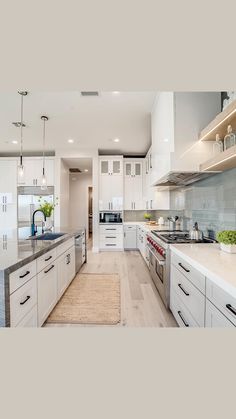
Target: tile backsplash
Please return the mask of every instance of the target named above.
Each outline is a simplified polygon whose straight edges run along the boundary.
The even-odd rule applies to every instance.
[[[236,230],[236,169],[232,169],[212,176],[207,179],[198,182],[182,191],[178,190],[171,192],[171,210],[183,209],[184,227],[188,229],[192,227],[193,223],[197,221],[201,230],[203,230],[205,235],[209,235],[215,237],[216,232],[220,230],[227,229]]]

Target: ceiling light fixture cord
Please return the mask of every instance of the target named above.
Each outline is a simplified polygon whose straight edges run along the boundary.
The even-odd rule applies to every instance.
[[[45,123],[46,119],[44,117],[43,122],[43,176],[45,173]]]
[[[20,137],[21,135],[20,144],[20,164],[22,165],[23,149],[23,94],[21,94],[21,127],[20,125],[21,130]]]

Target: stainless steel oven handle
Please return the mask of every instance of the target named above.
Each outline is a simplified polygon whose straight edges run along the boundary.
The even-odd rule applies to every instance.
[[[158,264],[164,266],[166,262],[165,259],[162,259],[162,260],[158,258],[156,254],[155,255],[149,246],[148,247],[149,251],[150,251],[156,260],[157,260]]]

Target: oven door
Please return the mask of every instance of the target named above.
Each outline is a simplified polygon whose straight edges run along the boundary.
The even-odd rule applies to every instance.
[[[156,287],[165,305],[167,305],[166,292],[166,288],[165,290],[166,284],[166,262],[164,258],[158,257],[158,255],[154,254],[152,250],[149,247],[149,263],[151,276]]]

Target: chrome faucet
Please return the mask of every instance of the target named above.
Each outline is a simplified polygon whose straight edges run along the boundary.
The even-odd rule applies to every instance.
[[[41,212],[42,213],[44,217],[44,221],[46,221],[46,217],[43,211],[39,209],[38,209],[34,211],[32,215],[31,231],[31,236],[35,236],[37,232],[37,226],[35,224],[35,215],[37,212]]]

